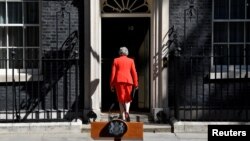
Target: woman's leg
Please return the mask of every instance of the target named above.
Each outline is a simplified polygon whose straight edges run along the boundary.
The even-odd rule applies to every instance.
[[[131,100],[130,94],[132,90],[132,85],[130,84],[123,83],[119,83],[116,85],[116,89],[119,103],[120,113],[122,119],[125,120],[129,121],[130,120],[129,115],[130,106]]]
[[[121,115],[122,120],[125,120],[125,110],[124,107],[125,109],[124,104],[120,103],[119,103],[120,113],[120,117]]]
[[[124,120],[130,121],[129,112],[130,106],[130,102],[126,102],[125,104],[121,103],[119,103],[120,113],[120,115],[123,121]]]
[[[129,114],[130,104],[132,102],[129,102],[125,103],[126,110],[125,108],[126,111],[125,112],[125,117],[126,121],[130,122],[130,118]]]
[[[125,104],[127,114],[128,112],[129,114],[130,104],[131,102],[126,102]]]

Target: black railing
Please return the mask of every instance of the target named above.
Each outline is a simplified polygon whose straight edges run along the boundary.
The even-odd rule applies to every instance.
[[[13,49],[11,53],[10,59],[0,58],[1,66],[6,66],[1,69],[0,80],[0,122],[10,122],[55,121],[62,121],[76,119],[79,115],[79,82],[79,70],[78,53],[76,49],[76,46],[78,42],[78,35],[77,31],[73,31],[65,41],[60,48],[52,49],[48,51],[44,51],[41,59],[37,59],[39,55],[34,53],[32,54],[33,58],[20,59]]]
[[[0,122],[18,122],[41,121],[49,121],[54,120],[58,121],[71,120],[78,117],[78,99],[79,95],[78,70],[79,64],[77,56],[71,58],[44,58],[41,60],[32,59],[23,61],[23,60],[11,59],[13,60],[1,59],[0,61],[3,62],[23,62],[33,64],[41,63],[39,64],[40,68],[9,69],[5,69],[4,73],[1,74],[0,93],[1,96],[0,101]],[[63,53],[59,51],[54,51],[56,52],[63,55]]]
[[[170,58],[169,73],[171,73],[169,80],[170,103],[172,110],[172,116],[179,120],[194,121],[250,121],[250,104],[248,101],[250,98],[250,79],[248,65],[247,64],[243,65],[233,64],[227,65],[220,63],[216,60],[224,58],[235,58],[238,56],[214,56],[209,53],[206,54],[201,52],[199,55],[195,55],[189,54],[190,55],[172,56]]]
[[[239,48],[240,51],[230,47],[221,46],[219,45],[213,46],[200,37],[200,35],[202,21],[199,20],[199,11],[194,1],[189,1],[190,3],[188,8],[184,10],[183,21],[184,23],[183,27],[174,26],[169,30],[175,32],[168,32],[170,43],[172,42],[175,44],[167,44],[167,48],[169,51],[164,59],[169,72],[168,78],[169,80],[168,87],[169,85],[169,100],[171,116],[176,118],[177,120],[190,121],[250,121],[250,104],[248,101],[250,98],[250,70],[249,55],[247,47],[243,48]],[[174,36],[172,38],[170,33],[176,33],[176,35],[183,35],[183,38]],[[177,28],[183,29],[183,34],[177,33]],[[205,38],[210,42],[211,38]],[[178,49],[180,46],[181,50]]]

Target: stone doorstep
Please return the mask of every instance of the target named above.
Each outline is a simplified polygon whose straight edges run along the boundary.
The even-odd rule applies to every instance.
[[[0,123],[0,134],[17,134],[19,133],[24,134],[22,133],[29,134],[39,134],[68,133],[79,133],[90,132],[90,124],[84,124],[79,118],[77,121],[67,122],[43,122],[33,123],[35,122],[29,123]],[[133,122],[137,120],[137,116],[140,116],[140,122],[143,122],[144,132],[170,132],[172,131],[171,124],[167,124],[151,123],[148,114],[131,114],[131,122]],[[100,119],[96,121],[108,121],[108,114],[102,114]]]
[[[154,132],[152,133],[161,132],[171,132],[172,130],[171,125],[169,124],[157,124],[151,123],[147,123],[143,125],[144,131],[145,132]],[[91,125],[89,124],[83,124],[81,128],[81,132],[83,133],[86,132],[90,132],[91,128]]]
[[[151,120],[152,120],[149,114],[147,113],[130,113],[130,118],[132,123],[133,122],[137,121],[138,116],[141,123],[142,122],[144,123],[143,128],[144,128],[144,132],[171,132],[172,130],[171,126],[170,124],[156,123],[152,122]],[[107,123],[108,119],[108,113],[101,113],[101,117],[100,121],[106,121]],[[90,132],[90,125],[86,124],[88,125],[83,125],[83,129],[82,127],[81,132]],[[114,115],[118,117],[119,115],[119,113],[112,113],[112,116],[114,116]]]
[[[1,123],[0,126],[0,134],[60,134],[79,133],[90,133],[91,128],[90,124],[82,124],[82,121],[78,120],[77,122],[62,122],[42,123]],[[144,132],[154,132],[152,133],[159,132],[171,132],[171,126],[168,124],[156,124],[146,123],[142,126],[144,127]]]
[[[170,124],[144,124],[144,132],[155,132],[153,133],[158,132],[172,132],[172,128]]]
[[[131,121],[137,121],[138,116],[140,118],[138,119],[142,122],[147,123],[151,122],[152,119],[150,118],[149,114],[145,113],[144,114],[142,113],[137,114],[133,113],[130,113],[130,117]],[[100,118],[99,120],[102,121],[108,121],[109,114],[107,113],[101,113]],[[119,115],[119,113],[112,113],[111,116],[115,116],[118,117]]]
[[[47,122],[39,123],[41,122],[35,123],[4,123],[0,124],[0,134],[8,134],[8,133],[12,134],[12,133],[16,134],[20,133],[35,134],[49,134],[58,133],[56,134],[63,133],[90,133],[91,128],[89,122],[88,124],[84,124],[79,118],[77,121],[67,122]],[[132,113],[131,115],[130,113],[131,122],[135,122],[138,118],[139,115],[140,122],[144,122],[143,129],[144,127],[144,132],[154,132],[152,133],[159,132],[171,132],[172,130],[171,125],[169,124],[152,123],[149,115],[147,114],[139,113],[141,114],[136,114]],[[102,113],[100,119],[96,120],[99,121],[107,121],[108,123],[108,115],[110,115],[106,113]],[[113,113],[113,115],[120,115],[117,113]]]

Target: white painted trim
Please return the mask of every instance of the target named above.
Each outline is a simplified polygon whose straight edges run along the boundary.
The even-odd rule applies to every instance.
[[[32,81],[30,80],[35,81],[41,81],[43,79],[41,75],[40,74],[41,72],[37,69],[26,69],[28,70],[22,69],[0,69],[0,82],[13,82],[13,75],[14,77],[16,82],[23,82]]]
[[[91,93],[93,94],[91,98],[92,107],[91,108],[98,114],[100,113],[100,109],[101,93],[101,87],[100,82],[101,74],[100,67],[101,69],[100,61],[101,63],[100,57],[95,57],[95,53],[100,56],[101,52],[100,47],[101,49],[101,41],[100,37],[101,37],[100,31],[102,31],[98,28],[101,28],[101,19],[99,15],[100,11],[100,9],[96,8],[90,8],[91,12],[91,16],[90,18],[91,22],[90,29],[91,34],[90,35],[91,39],[90,37],[90,69],[91,67],[90,74],[90,78],[91,82],[96,82],[100,83],[96,86],[93,84],[90,85]],[[100,5],[100,1],[98,0],[91,0],[91,5]]]
[[[155,28],[153,24],[153,14],[152,12],[150,13],[100,13],[100,19],[105,18],[149,18],[150,20],[150,38],[149,36],[150,44],[150,53],[152,50],[152,48],[155,48],[153,43],[152,45],[152,43],[154,39],[154,34],[155,30],[154,30]],[[151,62],[152,58],[152,54],[150,54],[150,60],[149,58],[150,63],[149,70],[149,87],[153,87],[151,85],[151,73],[153,72]],[[149,97],[150,101],[149,104],[152,103],[152,100],[150,96]],[[101,27],[100,28],[99,35],[101,35],[101,32],[102,31]],[[151,90],[150,88],[149,90],[149,94],[152,95]],[[101,36],[98,42],[101,43]],[[153,9],[153,6],[151,5],[152,7],[150,7],[151,11]],[[100,43],[100,45],[100,53],[102,47]],[[150,109],[153,108],[149,105],[148,105]],[[100,27],[101,25],[101,23],[100,21],[98,24],[100,23]],[[101,65],[100,63],[100,69],[101,67],[102,69]],[[101,74],[100,77],[102,77]],[[93,35],[96,36],[98,35]],[[101,58],[101,53],[100,56]],[[100,70],[101,73],[101,69]],[[101,86],[101,83],[100,84]],[[101,95],[100,96],[101,98]]]
[[[162,108],[163,108],[166,113],[169,113],[169,109],[168,104],[169,106],[168,97],[169,97],[168,92],[168,67],[164,67],[163,62],[163,58],[167,55],[162,51],[164,50],[168,47],[164,48],[162,47],[167,43],[168,39],[169,39],[167,35],[169,28],[169,0],[164,0],[160,5],[162,6],[161,15],[161,35],[160,44],[161,52],[160,61],[161,79],[160,81],[161,85],[160,92],[161,98],[160,103],[158,106]],[[168,116],[170,115],[168,114],[167,114]]]
[[[94,50],[98,52],[100,59],[101,57],[101,18],[123,18],[130,17],[128,18],[139,17],[146,17],[150,18],[150,70],[149,74],[150,96],[150,104],[149,108],[151,113],[153,108],[162,108],[162,98],[168,94],[162,94],[167,91],[162,91],[158,85],[164,85],[166,84],[160,81],[162,80],[158,78],[162,76],[162,75],[155,76],[155,73],[163,73],[159,71],[160,67],[159,61],[163,58],[159,55],[160,48],[162,44],[162,39],[158,39],[163,36],[158,34],[164,34],[163,31],[159,31],[164,27],[164,32],[169,29],[168,25],[160,25],[162,16],[166,16],[158,14],[163,9],[159,9],[160,2],[156,0],[152,2],[151,13],[132,13],[134,14],[128,13],[101,13],[101,11],[97,12],[99,10],[92,11],[91,18],[92,18],[90,25],[97,29],[92,32],[91,38],[91,42],[96,42],[91,44],[93,44]],[[88,98],[86,98],[86,105],[88,102],[89,108],[92,108],[98,112],[98,108],[95,107],[100,106],[101,109],[101,87],[98,87],[96,91]],[[101,63],[97,64],[97,62],[93,62],[92,67],[92,73],[96,73],[95,75],[91,74],[91,79],[96,78],[101,79]],[[100,10],[100,3],[96,2],[92,2],[91,7],[92,8]],[[169,4],[169,0],[164,0],[164,4]],[[165,20],[166,22],[170,20],[168,15]],[[90,104],[87,100],[91,100],[95,103]],[[91,58],[85,58],[92,63]],[[160,7],[163,8],[168,8],[168,5]],[[156,67],[157,69],[159,72],[155,72]],[[101,86],[101,82],[100,80],[99,86]],[[89,87],[91,82],[90,81],[88,85]],[[93,15],[95,18],[92,17]],[[88,87],[85,88],[89,89]],[[91,90],[86,90],[89,91]]]
[[[159,106],[155,105],[158,103],[158,77],[156,76],[157,74],[158,68],[157,70],[158,52],[158,34],[159,16],[157,6],[158,5],[158,1],[154,1],[152,9],[153,16],[152,19],[152,25],[151,32],[152,30],[151,37],[152,35],[151,56],[151,69],[150,67],[151,75],[151,86],[150,84],[151,92],[150,98],[151,100],[151,106],[150,104],[151,109],[151,113],[153,113],[153,109]]]
[[[105,13],[100,15],[102,16],[100,17],[105,18],[105,17],[112,18],[117,18],[128,17],[132,18],[130,17],[150,17],[153,15],[151,14],[143,14],[145,13],[141,14],[134,14],[136,13],[131,14],[119,13],[111,13],[109,14]]]
[[[150,44],[150,50],[149,50],[150,55],[149,64],[150,62],[149,71],[149,87],[152,88],[152,84],[151,83],[152,81],[151,76],[153,71],[152,62],[152,58],[153,58],[151,53],[154,48],[155,48],[155,44],[153,43],[155,39],[154,40],[155,30],[156,29],[154,24],[153,23],[153,14],[151,13],[131,13],[101,13],[101,19],[104,18],[149,18],[150,20],[150,38],[149,36]],[[151,89],[149,89],[149,95],[148,99],[150,99],[149,103],[147,104],[149,109],[151,110],[152,108],[150,104],[151,103],[154,101],[151,98],[151,97],[153,94],[151,91]],[[101,48],[102,48],[101,44],[100,47]],[[153,9],[153,8],[154,7],[150,8]],[[101,30],[100,33],[101,35]],[[101,41],[101,36],[100,39]]]
[[[150,88],[151,86],[151,104],[150,109],[151,107],[151,113],[153,113],[153,109],[156,108],[161,108],[168,109],[168,102],[167,104],[168,96],[167,91],[168,90],[163,87],[167,87],[167,68],[163,68],[162,63],[162,45],[164,42],[163,38],[167,32],[169,28],[169,15],[164,15],[170,12],[165,12],[170,9],[169,8],[169,0],[165,0],[159,1],[161,0],[157,1],[154,1],[152,11],[152,20],[151,37],[152,35],[151,54],[151,82]]]

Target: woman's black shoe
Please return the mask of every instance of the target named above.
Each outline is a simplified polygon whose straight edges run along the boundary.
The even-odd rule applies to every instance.
[[[125,113],[125,116],[126,122],[130,122],[130,118],[129,113]]]

